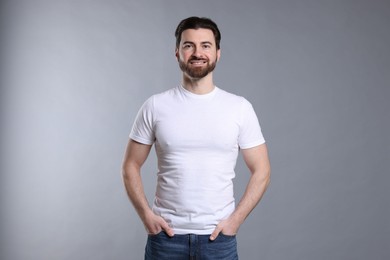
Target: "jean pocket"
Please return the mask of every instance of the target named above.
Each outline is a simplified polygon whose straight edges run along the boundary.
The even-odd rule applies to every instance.
[[[222,232],[218,235],[228,238],[234,238],[237,236],[235,235],[228,235],[222,233]]]
[[[149,237],[155,237],[159,236],[165,232],[163,231],[158,232],[160,233],[152,234],[148,234]]]

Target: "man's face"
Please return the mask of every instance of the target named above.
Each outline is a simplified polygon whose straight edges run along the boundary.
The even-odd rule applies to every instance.
[[[217,50],[214,35],[212,31],[208,29],[201,29],[188,29],[183,31],[181,37],[181,41],[178,48],[176,50],[176,56],[179,62],[179,66],[184,73],[189,77],[195,79],[199,79],[204,77],[214,70],[216,63],[219,59],[220,55],[220,50]]]

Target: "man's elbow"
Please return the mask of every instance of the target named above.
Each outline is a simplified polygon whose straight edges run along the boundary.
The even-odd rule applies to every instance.
[[[128,163],[124,163],[122,166],[121,173],[122,177],[124,180],[128,180],[134,173],[140,172],[140,167],[134,164]]]
[[[127,168],[122,167],[121,171],[121,175],[123,179],[129,178],[128,177],[128,173],[126,169]]]
[[[264,182],[266,187],[270,184],[271,178],[271,170],[270,166],[268,166],[264,168],[261,172],[261,177],[263,184]]]
[[[268,171],[267,175],[266,176],[266,182],[265,180],[266,183],[266,187],[268,187],[271,181],[271,171]]]

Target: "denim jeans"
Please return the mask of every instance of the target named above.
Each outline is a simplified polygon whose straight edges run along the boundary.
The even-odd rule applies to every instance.
[[[218,237],[213,241],[209,240],[209,235],[197,235],[193,234],[181,235],[174,235],[173,237],[169,237],[165,232],[161,232],[156,235],[149,235],[147,241],[145,252],[145,260],[192,260],[190,259],[199,260],[238,260],[236,237],[224,235],[220,233]]]

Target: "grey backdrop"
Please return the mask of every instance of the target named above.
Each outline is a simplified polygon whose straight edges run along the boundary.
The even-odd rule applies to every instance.
[[[1,2],[1,150],[1,241],[0,256],[1,260],[72,259],[142,259],[146,236],[141,222],[126,197],[120,174],[121,161],[132,122],[140,105],[151,95],[177,85],[182,78],[174,56],[174,30],[179,20],[192,15],[211,17],[219,24],[222,34],[222,57],[214,75],[218,87],[246,97],[252,102],[259,116],[269,147],[273,171],[271,185],[262,201],[240,229],[238,240],[241,259],[303,260],[390,259],[389,116],[390,60],[390,1],[368,0],[345,1],[275,0],[249,1],[162,1],[88,0],[72,1],[9,0]],[[156,168],[154,153],[145,166],[143,176],[148,197],[153,198]],[[249,175],[240,157],[237,168],[236,195],[240,198]]]

